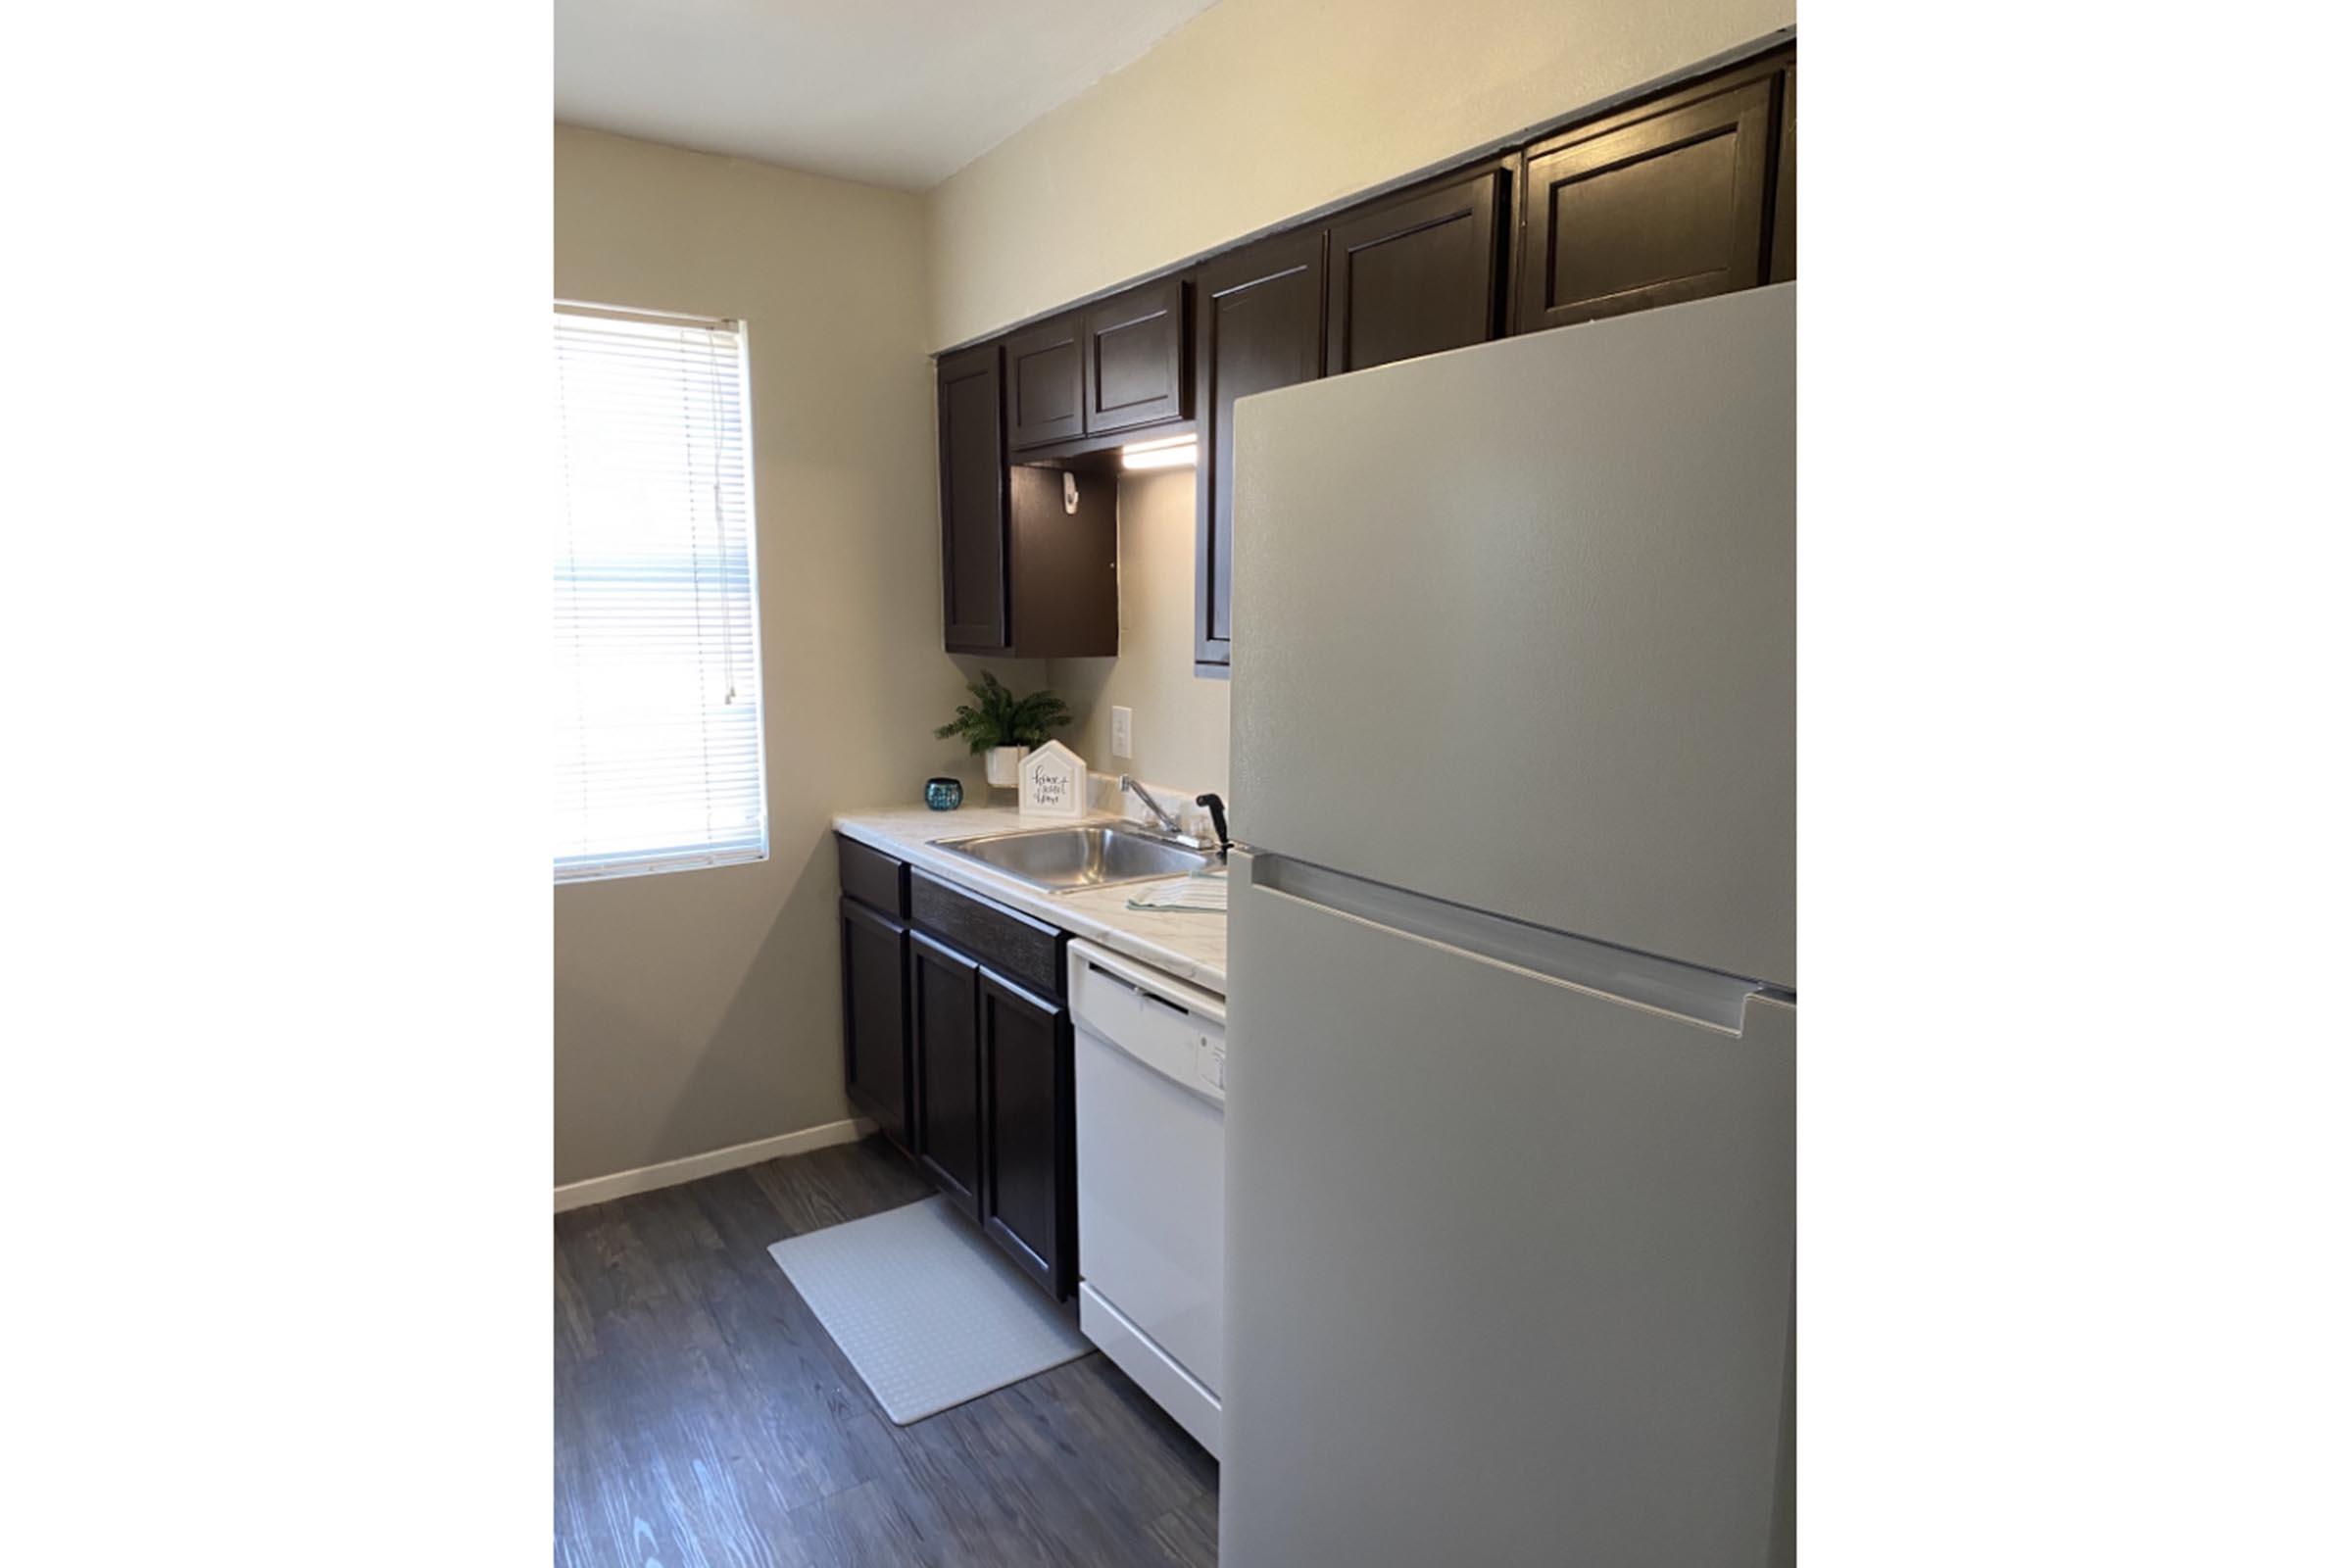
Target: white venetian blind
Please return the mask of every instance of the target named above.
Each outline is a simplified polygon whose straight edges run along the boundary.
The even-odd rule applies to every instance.
[[[558,882],[761,860],[767,850],[744,336],[739,324],[559,304],[555,312],[558,502],[553,539],[556,640],[554,724],[555,878]]]

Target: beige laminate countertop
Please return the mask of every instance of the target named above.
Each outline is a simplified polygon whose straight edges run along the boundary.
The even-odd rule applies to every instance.
[[[831,824],[839,833],[966,889],[1050,922],[1066,931],[1221,996],[1225,994],[1227,916],[1213,912],[1129,909],[1126,900],[1153,883],[1140,883],[1051,894],[936,846],[937,841],[1059,825],[1023,817],[1011,808],[971,807],[941,813],[916,805],[836,813]],[[1086,821],[1120,820],[1116,813],[1095,812]]]

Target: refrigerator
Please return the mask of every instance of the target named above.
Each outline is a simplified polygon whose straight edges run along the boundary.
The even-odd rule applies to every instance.
[[[1795,926],[1794,886],[1794,285],[1788,283],[1557,329],[1258,395],[1236,404],[1232,811],[1236,851],[1229,933],[1225,1413],[1219,1558],[1228,1568],[1420,1568],[1445,1563],[1755,1568],[1793,1561]]]

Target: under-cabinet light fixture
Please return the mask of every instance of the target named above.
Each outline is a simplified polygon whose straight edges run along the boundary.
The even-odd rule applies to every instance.
[[[1192,466],[1197,463],[1198,444],[1195,436],[1187,435],[1125,445],[1121,449],[1122,467],[1126,469],[1142,469]]]

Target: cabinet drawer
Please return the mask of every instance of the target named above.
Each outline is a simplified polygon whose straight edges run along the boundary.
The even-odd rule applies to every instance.
[[[860,843],[837,834],[841,892],[878,911],[903,920],[908,912],[906,865]]]
[[[1017,983],[1054,999],[1063,996],[1062,953],[1067,939],[1058,928],[961,891],[919,870],[909,870],[912,920],[934,936]]]

